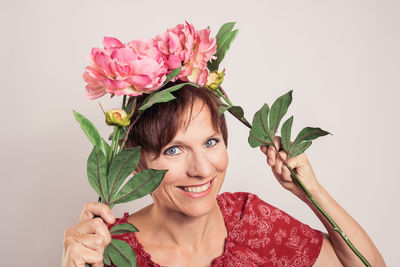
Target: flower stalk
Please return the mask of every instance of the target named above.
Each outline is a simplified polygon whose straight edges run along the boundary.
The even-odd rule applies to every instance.
[[[337,224],[329,215],[320,205],[315,199],[311,193],[308,189],[302,182],[295,171],[289,166],[287,162],[278,152],[279,150],[273,142],[266,145],[272,145],[280,158],[284,163],[285,167],[289,170],[292,179],[301,189],[305,193],[307,197],[313,204],[317,209],[328,221],[331,225],[334,231],[338,233],[348,246],[358,257],[362,261],[365,266],[370,267],[371,265],[352,243],[346,235]],[[243,122],[243,120],[239,120],[250,129],[252,129],[252,126],[248,124]]]
[[[119,140],[120,139],[121,127],[119,126],[115,126],[116,135],[115,137],[113,151],[113,157],[112,155],[113,159],[116,155],[118,150]]]
[[[329,215],[319,204],[315,199],[311,193],[307,188],[302,182],[293,169],[287,164],[286,160],[285,159],[284,163],[288,170],[290,171],[292,180],[305,192],[308,198],[313,204],[329,222],[333,228],[334,231],[338,233],[350,248],[359,258],[364,264],[364,265],[369,267],[371,266],[367,260],[365,258],[357,249],[348,238],[346,235],[336,223]],[[277,152],[277,149],[274,144],[275,151],[276,150]],[[280,156],[279,152],[278,155]]]

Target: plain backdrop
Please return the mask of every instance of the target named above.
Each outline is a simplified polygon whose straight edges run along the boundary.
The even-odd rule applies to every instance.
[[[86,178],[86,160],[92,148],[73,116],[72,109],[79,111],[95,123],[104,137],[112,131],[105,124],[98,102],[86,99],[84,93],[85,84],[81,76],[88,62],[86,58],[92,47],[101,47],[103,36],[116,37],[124,42],[139,38],[150,38],[186,20],[194,24],[198,29],[210,26],[214,37],[221,24],[235,20],[240,31],[221,67],[226,67],[226,77],[223,86],[234,103],[243,106],[248,120],[266,102],[271,104],[274,99],[292,89],[294,99],[287,115],[294,115],[293,133],[307,126],[316,126],[330,131],[333,135],[316,140],[307,153],[321,183],[348,212],[364,227],[380,250],[389,266],[400,266],[400,259],[396,257],[399,247],[399,150],[400,44],[400,2],[395,0],[277,1],[217,1],[213,0],[193,1],[158,1],[86,0],[74,1],[16,0],[2,2],[0,13],[1,136],[0,141],[1,182],[0,261],[2,266],[59,266],[62,252],[64,230],[77,222],[84,203],[98,199]],[[265,158],[259,150],[250,148],[247,142],[248,129],[228,114],[230,164],[222,191],[249,191],[313,227],[323,229],[322,225],[308,207],[278,184],[265,162]],[[119,217],[126,211],[132,213],[150,202],[149,197],[134,202],[114,207],[114,213]],[[105,97],[99,100],[107,109],[119,106],[121,99],[110,101]]]

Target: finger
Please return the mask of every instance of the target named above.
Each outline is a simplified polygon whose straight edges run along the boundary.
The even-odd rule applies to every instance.
[[[278,150],[279,151],[281,147],[281,137],[277,136],[275,136],[273,141],[274,145]]]
[[[93,250],[97,250],[100,252],[104,250],[104,248],[109,244],[108,239],[104,238],[105,237],[98,234],[87,234],[85,235],[81,235],[71,236],[71,238],[75,240],[78,243],[88,248]]]
[[[92,264],[92,266],[104,266],[102,265],[103,259],[103,252],[100,253],[96,251],[83,247],[81,256],[82,260],[86,263]],[[82,267],[84,266],[86,265],[82,265]]]
[[[274,142],[273,140],[274,145],[272,145],[268,146],[267,153],[267,162],[270,166],[274,166],[277,158],[276,154],[279,150],[281,146],[280,144],[281,142],[281,138],[277,136],[275,137],[274,138]]]
[[[88,248],[78,243],[74,240],[73,240],[68,243],[68,245],[66,251],[67,256],[65,257],[69,258],[73,266],[75,266],[84,267],[86,263],[93,264],[98,264],[102,263],[103,257],[103,253],[98,252],[94,250]]]
[[[104,266],[103,262],[96,264],[92,264],[91,267],[104,267]]]
[[[287,155],[285,151],[280,151],[277,155],[277,160],[275,165],[276,171],[279,175],[282,175],[282,171],[284,167],[285,169],[285,160],[287,159]]]
[[[291,158],[287,160],[287,164],[293,169],[297,168],[298,166],[299,168],[299,160],[300,154],[299,156],[292,158]]]
[[[269,146],[267,150],[267,162],[270,166],[274,166],[276,161],[276,153],[277,153],[274,147],[273,146]]]
[[[289,169],[284,165],[282,165],[281,174],[281,178],[282,176],[283,181],[287,182],[291,182],[292,180],[291,178]]]
[[[101,218],[93,218],[95,219],[88,220],[71,227],[66,230],[65,236],[76,236],[80,235],[81,236],[89,234],[97,234],[103,237],[104,241],[104,243],[108,244],[111,240],[111,236],[109,231],[106,225]]]
[[[85,221],[86,220],[91,219],[96,216],[100,216],[103,220],[109,224],[110,224],[114,223],[115,219],[115,218],[110,209],[106,204],[95,202],[87,202],[84,208],[80,217],[79,222]]]
[[[260,150],[265,154],[266,154],[267,148],[267,146],[260,146]]]
[[[274,172],[280,176],[281,176],[282,172],[283,161],[278,157],[277,158],[273,168]]]

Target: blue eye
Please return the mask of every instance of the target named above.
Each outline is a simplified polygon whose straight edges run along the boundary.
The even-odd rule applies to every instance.
[[[211,147],[217,144],[218,142],[218,140],[213,138],[214,139],[211,139],[207,140],[205,144],[207,148],[208,147]]]
[[[174,146],[172,147],[171,147],[166,150],[165,150],[164,154],[169,155],[175,155],[179,154],[180,150],[178,147]]]

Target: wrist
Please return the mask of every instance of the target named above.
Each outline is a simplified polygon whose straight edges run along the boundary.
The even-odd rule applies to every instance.
[[[321,185],[317,182],[315,182],[312,186],[308,185],[307,184],[307,188],[312,197],[316,200],[320,199],[323,194],[325,191],[325,190],[322,185]],[[308,206],[313,207],[315,206],[305,192],[300,188],[298,189],[301,191],[301,195],[299,196],[298,197],[304,201]]]

